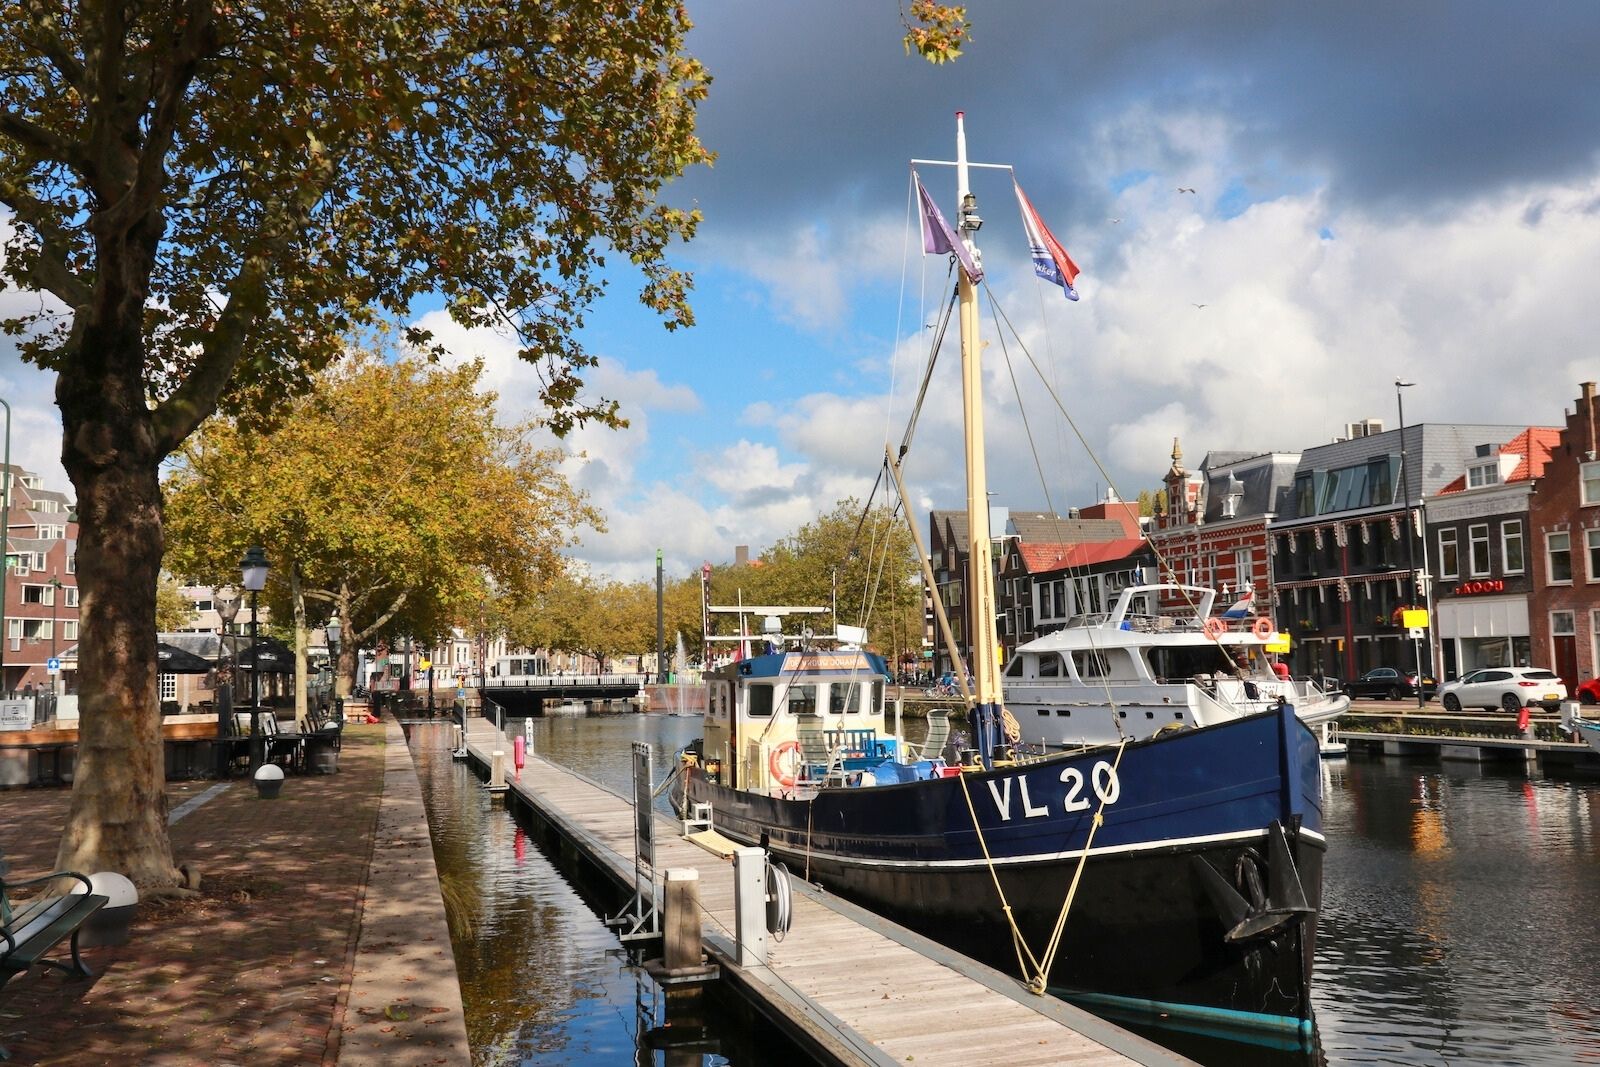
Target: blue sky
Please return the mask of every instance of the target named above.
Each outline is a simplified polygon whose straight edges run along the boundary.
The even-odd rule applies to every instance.
[[[1578,4],[1405,3],[1313,6],[1208,2],[971,4],[973,43],[959,62],[936,68],[902,53],[896,0],[790,3],[691,2],[691,49],[715,76],[699,128],[719,160],[674,184],[667,197],[706,213],[700,237],[673,257],[696,275],[696,328],[669,334],[638,304],[625,274],[591,314],[585,340],[602,359],[590,387],[623,403],[630,431],[580,431],[569,470],[608,514],[609,532],[587,534],[578,555],[601,573],[644,576],[659,544],[676,573],[769,543],[873,480],[885,435],[898,439],[945,273],[907,228],[907,160],[953,157],[954,111],[965,110],[972,159],[1015,164],[1021,185],[1083,270],[1077,305],[1033,282],[1011,193],[1002,176],[977,178],[990,284],[1124,495],[1157,485],[1177,436],[1191,466],[1209,450],[1296,450],[1329,441],[1345,423],[1370,416],[1394,423],[1394,377],[1418,381],[1406,402],[1410,420],[1553,424],[1596,372],[1593,280],[1600,276],[1600,109],[1592,68],[1600,49],[1600,7]],[[1052,412],[1039,384],[1019,369],[1028,424],[1047,473],[1037,473],[987,309],[991,482],[1000,502],[1020,508],[1085,505],[1105,490],[1105,479]],[[908,471],[920,506],[960,503],[959,401],[953,350],[943,356]],[[0,386],[19,414],[14,447],[25,464],[59,479],[48,379],[0,352]],[[508,411],[536,390],[500,339],[454,333],[459,352],[485,354]],[[923,180],[951,213],[950,174],[924,167]]]

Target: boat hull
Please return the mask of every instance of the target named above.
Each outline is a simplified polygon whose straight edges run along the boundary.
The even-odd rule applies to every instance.
[[[810,799],[747,793],[717,784],[691,766],[685,780],[687,798],[712,805],[714,824],[728,837],[766,847],[795,871],[900,923],[1009,973],[1033,977],[1019,962],[1004,904],[1009,906],[1023,943],[1042,960],[1075,875],[1079,878],[1047,985],[1064,995],[1171,1014],[1237,1014],[1239,1026],[1309,1032],[1309,981],[1325,844],[1321,834],[1320,758],[1314,736],[1285,711],[1127,744],[1017,767],[900,785],[822,790]],[[1289,903],[1293,913],[1256,922],[1271,929],[1240,939],[1241,911],[1263,915]],[[1097,811],[1104,821],[1089,839]]]

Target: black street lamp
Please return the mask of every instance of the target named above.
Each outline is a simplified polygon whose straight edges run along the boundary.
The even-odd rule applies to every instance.
[[[328,621],[324,628],[327,641],[330,667],[330,701],[337,699],[340,674],[339,656],[340,652],[340,641],[342,634],[342,626],[337,614]]]
[[[1413,519],[1406,461],[1405,430],[1402,390],[1416,384],[1397,378],[1394,382],[1396,392],[1400,440],[1400,475],[1405,507],[1405,544],[1408,573],[1408,601],[1415,602],[1419,584],[1415,560]],[[1417,707],[1423,709],[1426,701],[1421,638],[1413,637],[1415,660]]]
[[[241,561],[242,583],[250,594],[251,680],[251,696],[250,769],[252,773],[264,762],[264,739],[260,727],[259,681],[261,654],[258,629],[258,593],[265,585],[270,565],[261,546],[251,546]]]
[[[231,741],[224,740],[233,736],[234,681],[237,655],[230,647],[230,634],[240,606],[240,597],[233,591],[214,590],[214,606],[221,624],[219,639],[219,665],[226,664],[225,681],[220,682],[214,698],[218,716],[218,752],[217,765],[218,777],[226,777],[231,755]]]

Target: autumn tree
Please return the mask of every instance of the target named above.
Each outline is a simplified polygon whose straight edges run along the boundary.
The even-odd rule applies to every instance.
[[[158,580],[156,595],[156,625],[159,632],[175,632],[191,624],[196,615],[193,602],[184,596],[178,583],[172,578],[163,574]]]
[[[334,615],[343,627],[337,691],[348,694],[357,650],[379,634],[440,638],[455,624],[468,629],[481,604],[494,590],[504,597],[526,596],[563,568],[562,552],[582,525],[600,527],[600,518],[560,472],[561,450],[533,446],[531,425],[501,426],[495,418],[496,394],[478,390],[481,363],[446,370],[413,358],[387,362],[365,354],[321,374],[316,391],[292,402],[270,433],[249,433],[234,419],[214,418],[189,440],[167,485],[168,567],[202,582],[229,582],[247,545],[260,543],[274,565],[267,600],[274,617],[293,621],[297,664],[297,713],[303,718],[307,626]]]
[[[586,419],[620,421],[614,402],[584,393],[582,373],[593,361],[578,339],[586,310],[601,293],[610,252],[641,278],[643,301],[673,326],[689,322],[685,278],[665,260],[671,242],[692,235],[698,216],[659,203],[662,183],[708,158],[693,130],[707,75],[682,49],[689,22],[679,0],[566,0],[512,5],[486,0],[399,0],[384,4],[217,4],[204,0],[147,2],[8,3],[0,23],[0,201],[10,213],[3,278],[43,297],[3,323],[28,360],[56,372],[65,465],[79,503],[78,583],[82,593],[78,770],[56,866],[122,872],[146,888],[173,886],[178,876],[168,840],[156,694],[155,587],[165,545],[159,466],[216,409],[256,416],[305,391],[314,372],[335,359],[354,324],[409,315],[417,299],[436,293],[456,321],[515,332],[558,432]]]

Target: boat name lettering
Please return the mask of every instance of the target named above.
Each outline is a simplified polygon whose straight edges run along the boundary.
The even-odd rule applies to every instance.
[[[1012,817],[1012,796],[1014,783],[1022,814],[1026,819],[1046,816],[1051,812],[1048,804],[1036,804],[1031,800],[1027,778],[1022,775],[990,780],[987,784],[1001,821],[1010,821]],[[1097,761],[1090,770],[1089,781],[1094,793],[1103,804],[1115,804],[1120,796],[1120,783],[1115,767],[1104,761]],[[1085,781],[1083,772],[1076,767],[1068,767],[1061,772],[1060,781],[1067,785],[1063,811],[1070,813],[1086,810],[1090,807],[1090,801],[1082,796]]]
[[[1094,792],[1103,804],[1114,804],[1120,796],[1120,784],[1115,767],[1104,761],[1097,761],[1091,771],[1091,783]],[[1086,810],[1090,805],[1089,801],[1081,797],[1084,782],[1082,773],[1077,767],[1068,767],[1061,772],[1060,780],[1068,785],[1064,808],[1069,812]]]

